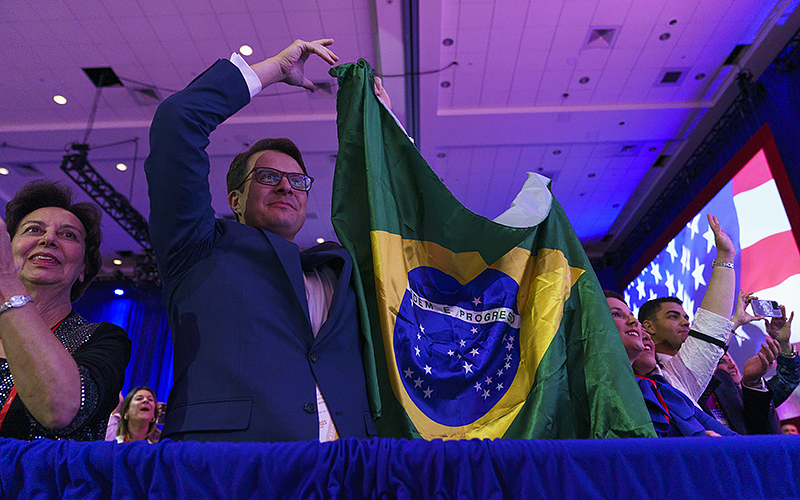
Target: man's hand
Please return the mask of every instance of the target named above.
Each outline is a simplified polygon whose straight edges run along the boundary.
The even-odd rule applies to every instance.
[[[315,89],[314,85],[304,74],[304,64],[311,54],[315,54],[331,65],[335,64],[339,58],[328,47],[333,43],[333,39],[322,39],[310,42],[297,40],[278,54],[266,60],[251,66],[262,83],[262,89],[276,82],[284,82],[290,85],[303,87],[311,91]]]
[[[715,243],[717,251],[717,260],[728,262],[733,262],[735,255],[735,248],[731,239],[722,229],[717,217],[707,214],[709,225],[713,232],[715,237]]]
[[[746,309],[750,304],[752,300],[757,300],[757,297],[752,294],[753,293],[744,294],[743,290],[740,291],[732,320],[733,324],[733,330],[737,329],[741,326],[757,320],[763,320],[765,317],[752,315],[747,313]]]
[[[736,299],[736,274],[732,268],[714,266],[706,291],[701,303],[700,308],[726,318],[730,318],[732,314],[732,309]],[[707,214],[709,226],[714,234],[718,261],[732,263],[735,256],[735,249],[730,238],[722,229],[717,217]]]
[[[755,385],[767,372],[781,351],[779,343],[770,337],[765,337],[766,342],[762,346],[761,350],[745,362],[742,379],[742,384],[749,386]]]
[[[377,97],[382,100],[388,109],[391,110],[392,108],[391,104],[391,100],[387,92],[383,86],[381,78],[376,76],[374,79],[374,91]]]
[[[790,343],[791,331],[791,325],[794,315],[793,311],[787,321],[784,304],[779,306],[783,314],[781,318],[773,318],[765,323],[767,333],[771,337],[779,342],[781,348],[781,352],[789,355],[792,351],[792,347]]]

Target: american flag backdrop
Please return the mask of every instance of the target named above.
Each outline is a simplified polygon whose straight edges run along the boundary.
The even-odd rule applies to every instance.
[[[731,238],[737,250],[735,265],[737,276],[737,285],[746,292],[755,292],[760,299],[774,300],[786,306],[787,312],[794,311],[800,316],[800,253],[792,233],[789,220],[763,150],[759,150],[750,160],[625,289],[623,294],[635,315],[645,301],[661,296],[675,296],[682,300],[685,310],[692,317],[702,301],[712,270],[712,261],[716,255],[713,235],[706,218],[707,213],[718,216],[723,229]],[[764,322],[758,321],[739,329],[731,343],[730,353],[740,366],[760,348],[765,333]],[[800,395],[796,390],[791,399],[780,408],[797,405],[786,418],[800,414]],[[800,321],[796,321],[792,333],[792,343],[800,342]]]

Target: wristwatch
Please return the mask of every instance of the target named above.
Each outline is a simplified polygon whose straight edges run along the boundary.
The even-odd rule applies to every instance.
[[[33,302],[32,296],[16,295],[11,297],[4,303],[0,307],[0,314],[1,314],[11,308],[17,308],[23,306],[29,302]]]

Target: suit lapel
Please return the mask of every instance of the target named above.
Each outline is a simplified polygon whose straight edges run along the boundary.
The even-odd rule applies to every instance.
[[[326,242],[301,253],[302,267],[308,269],[327,263],[333,268],[337,276],[333,295],[326,319],[316,337],[317,342],[324,339],[335,323],[342,310],[342,306],[347,294],[352,268],[351,260],[347,258],[347,251],[334,243]]]
[[[263,229],[261,230],[271,243],[287,274],[289,280],[304,313],[307,321],[309,321],[309,317],[308,302],[306,297],[305,286],[303,279],[303,271],[300,254],[297,245],[269,231]]]

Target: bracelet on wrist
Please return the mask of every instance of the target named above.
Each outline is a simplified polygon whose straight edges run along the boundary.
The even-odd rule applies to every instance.
[[[712,267],[724,267],[732,269],[734,269],[734,264],[731,262],[720,261],[715,259],[713,260],[712,261]]]
[[[788,358],[792,358],[797,355],[797,352],[793,345],[791,351],[792,352],[786,353],[781,352],[780,355]]]

